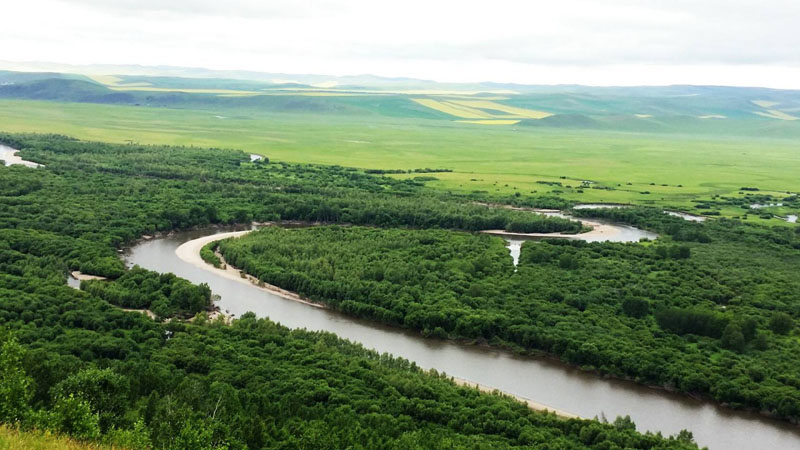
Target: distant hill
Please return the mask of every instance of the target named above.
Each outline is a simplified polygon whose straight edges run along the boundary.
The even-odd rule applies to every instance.
[[[528,126],[548,127],[571,128],[602,128],[605,126],[600,122],[585,115],[577,114],[556,114],[542,119],[534,120],[522,120],[519,125]]]
[[[0,84],[0,97],[39,100],[49,100],[100,103],[134,103],[136,99],[132,95],[122,92],[116,92],[96,83],[76,79],[58,78],[49,78],[17,83]]]
[[[454,84],[404,78],[386,78],[369,75],[341,77],[163,67],[113,66],[89,66],[74,68],[84,73],[0,71],[0,98],[92,103],[195,109],[214,109],[232,115],[228,109],[285,113],[362,116],[366,115],[465,122],[478,126],[484,124],[571,129],[601,129],[634,132],[753,134],[769,133],[777,137],[800,136],[800,91],[757,88],[677,85],[673,86],[595,87],[571,85],[538,86],[498,83]],[[131,71],[100,75],[88,71]],[[65,66],[43,64],[41,68],[52,69]]]

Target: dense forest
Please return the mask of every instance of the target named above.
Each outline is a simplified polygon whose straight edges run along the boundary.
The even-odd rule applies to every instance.
[[[800,233],[793,229],[756,227],[725,219],[700,224],[669,216],[653,208],[591,210],[584,215],[625,221],[662,232],[658,241],[641,243],[587,243],[577,240],[531,241],[524,243],[516,272],[501,238],[439,230],[384,230],[356,227],[266,228],[242,237],[211,244],[209,250],[218,249],[228,263],[270,283],[299,293],[347,313],[421,331],[430,336],[486,342],[519,350],[544,352],[585,368],[674,390],[710,397],[735,407],[749,408],[792,420],[800,419],[800,348],[795,322],[800,313]]]
[[[118,278],[110,281],[102,280],[86,280],[81,283],[81,289],[114,305],[125,308],[151,310],[161,321],[174,316],[188,318],[207,310],[212,306],[212,294],[207,284],[195,285],[170,273],[160,274],[137,267],[134,267]]]
[[[247,313],[230,325],[199,312],[191,322],[180,320],[210,305],[209,287],[138,268],[126,269],[117,255],[121,246],[143,235],[208,224],[282,220],[331,221],[368,225],[472,230],[522,224],[535,231],[577,231],[580,227],[573,222],[478,206],[474,201],[428,191],[419,182],[393,180],[345,168],[251,162],[247,154],[231,150],[88,143],[57,136],[0,135],[0,142],[21,149],[21,157],[45,164],[43,168],[0,167],[0,422],[24,428],[48,429],[90,441],[104,441],[126,448],[211,449],[278,448],[509,448],[513,447],[622,449],[696,448],[687,432],[671,438],[637,432],[629,419],[621,418],[612,423],[564,418],[533,411],[512,399],[457,386],[444,375],[422,371],[412,363],[373,352],[325,333],[293,331]],[[70,269],[111,278],[107,281],[82,282],[82,291],[67,286],[65,277]],[[481,248],[501,254],[503,249],[497,241],[485,237]],[[153,308],[159,320],[119,308]],[[555,199],[519,199],[534,204]],[[461,251],[474,237],[464,234]],[[430,231],[449,241],[450,233]]]

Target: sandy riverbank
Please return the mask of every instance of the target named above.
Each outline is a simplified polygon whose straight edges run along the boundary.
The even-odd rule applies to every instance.
[[[533,410],[553,413],[562,418],[581,418],[580,416],[553,408],[526,398],[504,392],[492,387],[473,382],[468,380],[456,377],[451,377],[452,379],[457,385],[462,386],[476,388],[482,392],[491,393],[496,391],[508,396],[510,396],[523,403]]]
[[[324,309],[324,305],[316,303],[302,297],[295,293],[280,288],[276,286],[261,282],[256,278],[250,275],[243,277],[239,270],[223,262],[225,269],[217,268],[212,265],[205,262],[200,255],[200,250],[209,243],[228,238],[243,236],[253,230],[240,231],[223,233],[203,237],[186,242],[180,245],[175,252],[179,259],[201,269],[209,271],[231,280],[251,285],[262,290],[289,300],[296,301],[311,306]]]
[[[74,279],[79,281],[90,280],[104,280],[107,278],[106,277],[84,274],[79,271],[72,271],[70,274]]]
[[[128,312],[134,312],[146,315],[148,317],[151,319],[155,320],[156,319],[156,315],[151,311],[147,309],[137,309],[127,308],[117,307],[123,311]]]
[[[24,160],[19,156],[17,154],[18,150],[12,148],[4,145],[0,145],[0,160],[3,160],[5,162],[5,166],[18,165],[22,165],[33,168],[39,167],[44,165],[33,162]]]
[[[483,230],[482,233],[511,238],[556,238],[577,239],[593,241],[606,240],[610,240],[614,236],[621,233],[619,226],[581,219],[574,219],[579,221],[585,226],[593,228],[589,231],[584,233],[575,234],[557,233],[527,233],[511,232],[503,230]]]

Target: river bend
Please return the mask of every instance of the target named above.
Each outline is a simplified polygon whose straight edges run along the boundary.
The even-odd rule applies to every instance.
[[[172,272],[195,283],[207,283],[220,298],[217,304],[223,312],[238,317],[249,311],[288,327],[331,332],[372,349],[405,358],[424,368],[434,368],[449,375],[494,388],[550,408],[588,418],[604,416],[612,420],[617,416],[630,415],[640,431],[660,431],[664,434],[674,434],[684,428],[692,431],[698,443],[711,449],[779,449],[800,448],[800,429],[790,424],[739,411],[733,411],[708,402],[641,386],[630,382],[603,378],[548,359],[517,356],[505,351],[422,337],[415,333],[345,316],[337,312],[293,301],[266,291],[241,279],[223,276],[213,266],[192,264],[178,257],[176,250],[183,244],[196,239],[234,230],[216,228],[204,230],[176,233],[136,245],[125,256],[127,263],[160,272]]]

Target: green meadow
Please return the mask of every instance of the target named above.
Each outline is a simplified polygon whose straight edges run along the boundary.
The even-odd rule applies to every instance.
[[[332,164],[377,169],[448,168],[452,173],[436,173],[429,186],[458,192],[485,191],[492,193],[554,193],[580,202],[616,202],[657,205],[692,210],[694,200],[710,199],[714,196],[741,196],[740,187],[758,187],[762,192],[777,195],[800,191],[800,145],[795,138],[774,139],[751,136],[728,137],[721,132],[698,134],[632,132],[519,126],[493,126],[464,123],[439,118],[393,117],[380,114],[337,114],[313,112],[275,112],[243,108],[186,109],[25,100],[0,100],[0,130],[12,132],[53,132],[90,140],[235,148],[267,156],[277,161]],[[722,215],[738,215],[742,210],[722,209]]]

